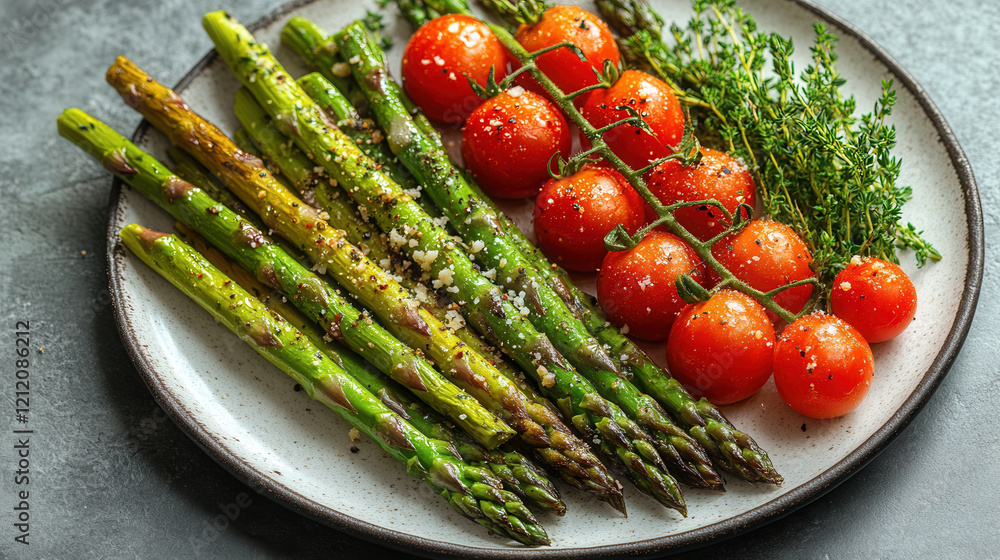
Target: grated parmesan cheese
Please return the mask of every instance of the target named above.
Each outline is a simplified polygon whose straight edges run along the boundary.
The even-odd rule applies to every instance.
[[[390,244],[397,248],[401,246],[406,242],[406,238],[398,233],[395,228],[389,232],[389,238]]]
[[[412,255],[414,261],[418,263],[422,270],[429,271],[433,262],[435,261],[439,254],[437,250],[423,251],[419,250],[415,250]]]
[[[428,292],[426,285],[422,283],[417,283],[414,290],[415,294],[417,300],[424,303],[430,303]]]
[[[445,315],[446,315],[446,326],[454,330],[462,329],[466,324],[464,319],[458,311],[454,310],[448,310]]]
[[[556,380],[555,375],[550,372],[543,366],[539,365],[537,369],[537,373],[541,379],[542,386],[546,387],[550,387],[554,386]]]
[[[445,268],[440,271],[438,275],[438,279],[446,286],[451,286],[453,282],[454,270],[450,268]]]

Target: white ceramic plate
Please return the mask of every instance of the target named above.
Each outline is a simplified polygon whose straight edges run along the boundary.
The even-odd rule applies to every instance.
[[[908,74],[856,29],[819,8],[794,0],[749,0],[742,3],[765,29],[792,36],[801,48],[811,44],[813,21],[825,20],[841,38],[839,68],[863,111],[872,106],[883,78],[895,78],[899,98],[893,119],[900,141],[895,153],[905,161],[901,181],[914,187],[914,197],[903,212],[945,256],[942,262],[917,270],[907,254],[901,258],[919,293],[918,320],[901,338],[874,347],[877,374],[869,396],[855,412],[834,421],[808,420],[783,405],[771,383],[749,401],[724,408],[726,415],[767,450],[786,482],[782,487],[754,486],[729,478],[728,492],[686,491],[690,515],[683,519],[626,484],[627,519],[571,488],[563,492],[569,511],[565,517],[541,516],[553,542],[550,548],[528,550],[489,535],[454,512],[422,482],[410,477],[370,441],[363,441],[357,454],[349,452],[348,424],[292,387],[294,383],[122,248],[116,233],[129,222],[169,231],[172,219],[141,196],[116,184],[112,198],[109,231],[111,285],[120,331],[137,366],[162,406],[206,451],[237,476],[290,507],[330,525],[387,545],[429,555],[467,557],[553,557],[630,556],[690,547],[735,534],[778,517],[822,494],[860,468],[909,422],[942,379],[966,335],[974,310],[982,273],[982,221],[977,191],[968,163],[939,112]],[[333,31],[374,9],[374,2],[307,0],[284,6],[252,26],[258,39],[271,45],[293,76],[305,72],[291,52],[280,46],[279,31],[292,15],[302,15]],[[238,83],[222,62],[210,53],[176,88],[195,110],[230,133],[238,126],[230,107]],[[396,71],[409,30],[405,21],[386,17],[397,46],[389,54]],[[136,142],[163,159],[166,140],[143,124],[136,133]],[[668,20],[685,21],[690,17],[687,0],[652,2]],[[530,212],[524,207],[510,208],[519,225],[530,228]],[[663,359],[662,348],[652,347],[653,359]]]

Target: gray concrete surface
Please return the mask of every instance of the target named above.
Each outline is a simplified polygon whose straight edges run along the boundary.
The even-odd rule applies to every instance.
[[[165,417],[136,373],[118,337],[109,304],[104,249],[109,176],[55,133],[54,119],[63,107],[77,105],[98,115],[119,131],[132,131],[139,120],[103,82],[103,72],[117,53],[128,53],[166,83],[173,83],[211,47],[197,24],[201,13],[221,7],[217,0],[45,0],[38,2],[7,0],[0,4],[0,117],[3,123],[0,139],[0,273],[3,344],[12,348],[15,321],[30,320],[33,349],[31,369],[31,545],[14,544],[13,445],[13,355],[5,348],[0,391],[0,558],[156,558],[379,557],[386,551],[300,517],[252,491],[219,467]],[[820,3],[853,22],[889,50],[927,89],[953,127],[977,174],[985,212],[988,266],[975,324],[949,376],[913,425],[864,470],[821,499],[786,518],[741,537],[687,554],[683,558],[988,558],[999,554],[996,480],[1000,477],[996,324],[999,318],[997,235],[1000,140],[995,131],[1000,115],[998,58],[1000,11],[996,3],[971,0],[824,0]],[[276,0],[249,0],[235,7],[242,20],[251,21],[277,5]],[[218,531],[211,526],[224,507],[249,500],[237,519]]]

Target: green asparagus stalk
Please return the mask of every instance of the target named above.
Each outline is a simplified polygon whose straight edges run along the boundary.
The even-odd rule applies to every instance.
[[[538,333],[524,317],[527,307],[517,308],[470,262],[468,255],[456,246],[449,233],[359,151],[297,84],[291,80],[265,46],[256,42],[248,31],[223,12],[205,15],[203,23],[222,58],[280,126],[304,152],[310,153],[371,217],[387,232],[398,237],[397,246],[423,267],[439,286],[454,294],[470,323],[535,378],[581,430],[610,457],[619,459],[637,485],[662,503],[684,513],[685,507],[677,482],[669,476],[649,436],[613,404],[602,398],[588,381],[576,373],[543,334]],[[389,133],[389,143],[407,143],[407,136]],[[403,236],[395,228],[403,229]]]
[[[167,155],[173,162],[173,170],[181,178],[203,191],[213,200],[233,211],[260,231],[264,231],[268,228],[257,215],[247,207],[222,185],[217,182],[204,167],[191,156],[176,146],[171,145],[167,149]],[[270,240],[302,264],[306,264],[306,257],[286,240],[279,237],[271,237]],[[247,153],[257,154],[245,149]]]
[[[298,193],[303,200],[315,208],[322,210],[322,206],[316,199],[316,186],[322,182],[329,184],[330,179],[322,169],[316,166],[282,133],[272,126],[261,130],[255,136],[243,128],[236,130],[233,136],[233,141],[239,149],[262,159],[277,180],[293,191]],[[233,194],[226,189],[228,198],[237,200]],[[348,238],[350,242],[366,251],[364,247]],[[268,147],[266,152],[261,148],[262,144]],[[321,212],[319,217],[326,219],[326,215]],[[321,194],[329,191],[327,189],[320,189]],[[238,91],[236,98],[240,98],[242,94]]]
[[[339,56],[337,44],[318,26],[302,17],[292,17],[282,30],[282,41],[304,60],[307,64],[320,73],[340,91],[344,92],[347,100],[345,112],[366,111],[367,101],[363,93],[355,87],[354,81],[350,76],[349,66],[345,58]],[[430,122],[416,107],[408,97],[404,97],[403,102],[409,114],[413,116],[418,126],[428,134],[435,130]],[[338,117],[344,118],[337,110]]]
[[[264,132],[273,135],[264,137],[260,141],[268,141],[275,144],[272,151],[276,154],[274,158],[265,157],[261,155],[258,141],[253,139],[245,129],[238,129],[233,136],[233,142],[244,152],[253,154],[262,159],[269,170],[273,171],[280,166],[290,171],[282,176],[289,187],[298,192],[307,193],[302,197],[314,207],[311,194],[318,183],[330,181],[325,173],[295,148],[287,143],[280,145],[276,143],[284,137],[276,130],[272,129]],[[246,148],[254,145],[253,151]]]
[[[282,30],[281,39],[283,43],[308,62],[316,70],[322,72],[324,76],[343,92],[357,110],[363,112],[367,112],[367,102],[361,92],[355,87],[348,70],[338,56],[336,43],[319,34],[313,33],[306,24],[302,26],[287,26]],[[295,16],[292,21],[302,19]]]
[[[170,146],[167,150],[167,155],[173,163],[173,170],[181,178],[202,190],[211,198],[235,212],[259,230],[264,230],[266,227],[258,217],[213,178],[206,169],[187,153],[175,146]]]
[[[299,196],[327,214],[323,216],[328,224],[343,230],[348,241],[364,250],[369,259],[388,270],[387,260],[391,258],[391,252],[385,249],[386,244],[377,228],[363,219],[355,219],[358,207],[322,172],[318,173],[323,177],[315,180],[317,166],[283,133],[274,126],[270,118],[246,89],[239,89],[235,97],[234,110],[244,128],[239,129],[260,152],[260,157],[269,162],[272,169],[287,179]],[[412,293],[414,286],[403,284]],[[321,181],[326,184],[316,189]],[[238,137],[235,143],[240,144]]]
[[[356,22],[337,35],[338,44],[344,55],[358,62],[350,66],[358,86],[367,96],[373,114],[382,126],[410,136],[406,145],[394,144],[396,155],[425,186],[425,191],[440,209],[447,214],[454,229],[469,243],[478,242],[483,249],[475,255],[485,268],[498,270],[496,281],[509,291],[533,303],[536,312],[527,316],[538,330],[547,334],[558,349],[580,373],[591,381],[605,398],[615,403],[650,433],[672,473],[686,483],[699,487],[722,488],[725,483],[713,468],[706,452],[687,432],[676,426],[656,400],[638,390],[618,367],[605,349],[591,334],[502,228],[500,214],[484,201],[485,196],[460,172],[447,154],[408,118],[400,102],[401,88],[389,75],[383,53],[360,22]]]
[[[549,540],[543,529],[514,494],[503,490],[501,482],[486,469],[474,466],[457,458],[447,443],[424,436],[357,382],[289,324],[270,314],[262,304],[174,236],[160,233],[132,224],[121,231],[122,242],[136,255],[246,342],[260,354],[299,383],[310,397],[331,408],[356,428],[365,433],[387,453],[405,464],[409,473],[427,482],[460,513],[499,534],[529,545],[548,545]]]
[[[695,401],[678,382],[657,366],[629,339],[607,322],[591,298],[574,286],[565,273],[560,273],[524,236],[488,198],[480,193],[479,198],[498,215],[504,231],[520,248],[523,254],[534,262],[536,271],[547,277],[548,284],[568,302],[584,322],[587,328],[609,352],[618,367],[644,391],[666,407],[674,418],[708,452],[716,466],[752,482],[767,482],[781,484],[783,479],[773,466],[765,451],[756,444],[751,437],[735,428],[714,405],[704,399]],[[442,13],[470,13],[464,0],[433,0],[426,2]],[[655,22],[655,14],[634,11],[633,24]],[[629,0],[630,4],[641,5],[637,0]]]
[[[293,145],[290,151],[286,146],[292,140],[270,125],[270,119],[246,90],[239,90],[236,94],[236,113],[241,122],[250,123],[246,128],[239,129],[237,133],[242,132],[245,140],[241,141],[239,133],[233,140],[244,152],[252,153],[268,162],[268,166],[278,180],[282,181],[319,211],[327,224],[344,232],[344,239],[361,250],[370,261],[377,263],[385,270],[393,272],[392,253],[386,249],[386,242],[378,229],[358,216],[358,210],[350,198],[338,189],[324,187],[316,190],[314,182],[309,188],[301,190],[294,187],[305,168],[298,163],[299,158],[309,161],[303,153]],[[401,276],[396,279],[411,293],[420,294],[414,283],[406,276]],[[247,114],[259,117],[259,121],[249,122]]]
[[[300,78],[295,82],[314,100],[322,96],[323,102],[317,101],[321,109],[332,118],[342,132],[355,141],[366,155],[374,161],[398,185],[418,202],[428,214],[438,218],[439,211],[426,197],[421,196],[422,186],[392,152],[383,132],[373,120],[360,118],[357,112],[344,95],[323,95],[322,90],[329,89],[339,92],[329,81],[320,74],[314,72]],[[293,141],[288,144],[294,147]]]
[[[474,466],[489,469],[503,484],[505,489],[517,495],[522,501],[533,504],[543,510],[560,515],[565,515],[565,506],[559,497],[558,491],[541,470],[528,459],[514,450],[488,450],[462,431],[456,429],[444,419],[412,397],[406,389],[387,378],[361,357],[336,341],[327,341],[324,333],[317,324],[302,314],[275,290],[262,284],[245,270],[208,244],[206,240],[182,224],[177,222],[178,236],[222,272],[308,338],[311,342],[384,403],[427,437],[444,441],[452,445],[458,456]]]
[[[343,239],[343,233],[328,226],[315,211],[294,195],[265,170],[258,159],[241,151],[217,128],[192,111],[174,92],[158,83],[125,59],[121,59],[109,70],[108,80],[131,106],[138,110],[175,143],[192,155],[246,204],[272,229],[291,241],[320,267],[324,267],[365,306],[375,312],[397,337],[434,360],[443,373],[514,427],[526,444],[532,447],[546,465],[553,468],[567,481],[589,491],[617,507],[623,507],[619,488],[603,466],[560,420],[547,409],[529,401],[486,360],[472,352],[429,312],[388,273]],[[342,146],[355,161],[363,161],[364,168],[354,167],[355,177],[365,177],[377,167],[362,154],[353,141],[344,137]],[[291,120],[302,133],[309,133],[309,127],[334,127],[320,110],[312,114],[320,120],[309,124]],[[323,151],[317,161],[333,160],[335,152]],[[296,88],[295,83],[282,72],[281,84]],[[342,173],[341,182],[356,178]],[[329,187],[328,183],[319,182],[317,190]]]
[[[442,440],[452,444],[461,458],[475,465],[487,468],[501,481],[506,489],[514,493],[523,501],[536,506],[545,511],[563,516],[567,509],[559,496],[559,492],[539,467],[522,454],[505,446],[494,450],[489,450],[480,445],[463,432],[449,427],[440,417],[413,398],[401,387],[371,369],[349,369],[357,366],[341,353],[341,357],[354,377],[391,407],[399,407],[402,416],[428,437]]]
[[[439,373],[421,356],[348,303],[321,279],[272,242],[258,229],[196,187],[176,176],[152,157],[102,123],[79,110],[69,109],[58,118],[60,133],[87,151],[139,192],[206,237],[264,282],[283,292],[311,317],[321,323],[329,335],[355,348],[384,372],[411,389],[424,400],[476,436],[484,445],[495,447],[514,435],[513,430]],[[353,272],[353,262],[348,258],[348,264],[339,265]]]
[[[270,118],[245,91],[236,97],[235,111],[246,128],[235,131],[234,141],[243,151],[265,159],[279,180],[283,179],[292,184],[308,184],[307,189],[298,192],[305,199],[318,180],[306,181],[302,177],[317,175],[308,169],[308,158],[296,147],[288,148],[291,141],[271,125]],[[323,196],[318,200],[311,194],[315,207],[326,212],[328,224],[344,231],[347,240],[364,251],[369,258],[387,270],[392,260],[398,260],[398,254],[390,248],[386,239],[376,227],[360,218],[357,207],[343,192],[335,191],[332,198]],[[178,174],[204,190],[211,196],[250,221],[258,218],[218,183],[190,156],[175,146],[168,148],[168,153],[175,161]],[[506,377],[517,384],[521,391],[533,401],[548,407],[556,414],[561,414],[550,401],[536,392],[524,379],[523,375],[469,328],[455,329],[455,334],[475,352],[485,357]],[[425,286],[402,270],[398,270],[400,283],[413,293],[428,293],[428,299],[421,299],[421,304],[445,325],[455,320],[451,313],[457,306],[444,298],[437,297]],[[323,190],[322,194],[330,194],[330,190]]]
[[[176,146],[171,145],[167,149],[167,155],[174,162],[173,169],[178,176],[202,190],[212,199],[233,211],[262,232],[268,228],[257,215],[247,207],[222,185],[217,182],[204,167],[191,156]],[[286,240],[280,237],[273,237],[269,239],[302,264],[306,264],[306,257]],[[248,153],[258,154],[251,150],[243,150]]]

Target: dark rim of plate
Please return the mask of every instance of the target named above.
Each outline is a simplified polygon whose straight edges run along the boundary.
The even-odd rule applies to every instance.
[[[160,380],[145,349],[137,342],[123,299],[118,271],[122,265],[124,255],[116,227],[122,183],[116,178],[111,189],[108,234],[108,271],[116,321],[127,351],[155,398],[173,420],[204,450],[227,470],[262,494],[305,516],[363,539],[396,549],[431,557],[491,559],[538,558],[562,558],[578,560],[589,558],[633,558],[675,553],[699,547],[735,536],[780,518],[822,496],[861,469],[906,427],[926,403],[947,373],[964,341],[971,325],[981,286],[984,257],[983,219],[977,187],[970,164],[944,117],[924,90],[913,77],[882,48],[856,27],[829,11],[806,0],[785,0],[807,10],[839,29],[842,34],[854,38],[893,73],[897,79],[917,100],[937,131],[948,153],[962,187],[968,224],[969,252],[965,286],[954,324],[939,353],[920,383],[891,419],[845,458],[811,481],[768,503],[726,520],[687,532],[630,543],[583,548],[551,549],[510,548],[506,549],[488,549],[458,545],[410,535],[365,522],[307,499],[293,489],[264,476],[228,451],[200,423],[187,413],[182,402]],[[248,26],[252,32],[268,27],[286,15],[317,0],[293,0]],[[218,57],[213,49],[173,88],[180,93]],[[134,142],[140,140],[151,127],[144,120],[133,135]]]

